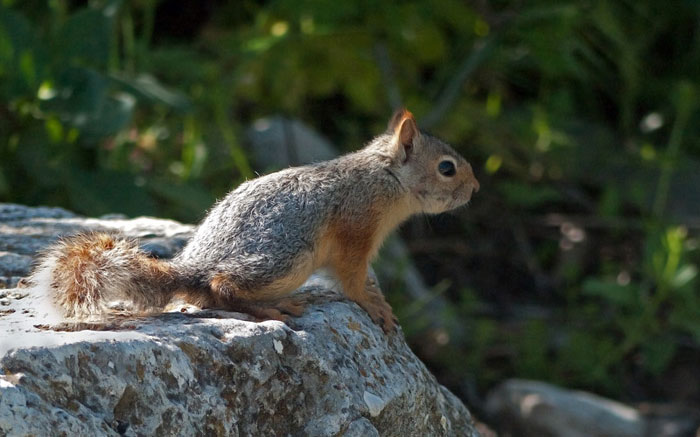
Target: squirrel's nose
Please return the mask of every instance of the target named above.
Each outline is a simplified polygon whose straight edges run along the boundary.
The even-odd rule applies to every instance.
[[[471,165],[467,162],[467,166],[469,174],[471,180],[470,182],[472,186],[473,190],[473,194],[474,193],[478,192],[480,188],[480,184],[476,178]]]
[[[480,187],[480,184],[472,172],[472,181],[471,181],[473,188],[473,192],[475,193],[479,191]]]

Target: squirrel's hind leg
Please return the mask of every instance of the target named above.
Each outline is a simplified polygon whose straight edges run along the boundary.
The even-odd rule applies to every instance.
[[[290,296],[274,301],[268,302],[244,300],[239,300],[232,302],[229,309],[249,314],[261,321],[266,320],[275,320],[287,322],[291,316],[297,317],[303,313],[304,307],[300,300]]]
[[[292,274],[252,290],[239,286],[231,275],[221,272],[214,275],[209,283],[211,290],[213,306],[226,309],[248,313],[261,320],[267,320],[271,319],[285,321],[291,316],[300,316],[304,311],[307,301],[302,297],[289,294],[302,285],[311,272],[305,275],[304,269],[296,269]]]

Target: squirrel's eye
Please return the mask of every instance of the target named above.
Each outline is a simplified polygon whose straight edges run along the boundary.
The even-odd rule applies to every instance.
[[[438,171],[444,176],[450,177],[455,175],[456,171],[455,166],[453,162],[448,160],[444,160],[439,163],[438,167]]]

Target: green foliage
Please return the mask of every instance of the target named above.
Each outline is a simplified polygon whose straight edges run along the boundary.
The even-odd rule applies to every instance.
[[[650,231],[645,251],[645,258],[637,275],[641,279],[629,282],[624,278],[609,280],[590,279],[583,283],[583,294],[600,298],[606,308],[618,316],[599,327],[600,333],[605,332],[613,334],[622,340],[613,352],[614,362],[621,360],[632,351],[640,351],[642,360],[642,367],[651,374],[659,374],[673,357],[677,346],[673,339],[685,336],[694,336],[696,342],[700,340],[695,331],[696,323],[683,318],[689,308],[699,309],[700,299],[698,294],[697,267],[687,259],[695,249],[688,251],[687,229],[680,227],[673,227],[668,229]]]
[[[116,50],[115,39],[122,1],[104,1],[68,14],[58,1],[45,12],[54,14],[51,29],[40,29],[31,23],[17,10],[5,7],[0,8],[0,92],[3,137],[0,149],[0,199],[21,199],[26,203],[50,203],[64,205],[78,211],[94,214],[117,212],[133,215],[158,213],[159,194],[165,191],[151,186],[143,175],[147,163],[139,163],[137,153],[149,153],[149,132],[127,134],[140,107],[164,116],[178,110],[180,116],[190,108],[189,100],[181,94],[168,90],[150,75],[133,75],[110,66]],[[185,187],[199,202],[191,200],[178,201],[173,195],[167,199],[175,205],[189,209],[194,203],[203,209],[210,203],[212,197],[193,183]],[[170,184],[187,185],[183,179],[171,178]],[[126,137],[136,137],[136,147]],[[197,217],[190,213],[181,215],[187,218]]]
[[[480,389],[513,375],[539,378],[618,395],[627,394],[631,378],[655,377],[649,396],[658,394],[682,356],[698,357],[700,297],[697,218],[700,214],[700,119],[697,97],[700,89],[700,3],[684,0],[670,2],[610,0],[555,2],[550,0],[479,2],[413,0],[397,2],[294,0],[222,2],[207,0],[184,2],[173,9],[171,0],[91,1],[86,8],[69,1],[3,0],[0,7],[0,201],[62,205],[84,213],[156,214],[194,221],[231,186],[254,173],[243,148],[245,127],[259,117],[278,113],[303,120],[348,151],[382,130],[388,115],[400,103],[411,108],[421,124],[451,142],[473,163],[482,188],[459,223],[430,230],[454,248],[415,256],[436,284],[436,296],[454,304],[442,315],[425,314],[426,303],[395,300],[409,339],[422,342],[434,316],[446,319],[447,330],[424,355],[449,381],[473,374]],[[408,229],[409,241],[420,240],[421,233]]]

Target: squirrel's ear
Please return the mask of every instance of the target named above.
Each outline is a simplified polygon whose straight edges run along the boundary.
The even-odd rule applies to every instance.
[[[414,141],[420,133],[413,115],[405,109],[401,109],[394,114],[389,124],[390,131],[393,131],[393,140],[394,156],[402,163],[408,160],[413,151]]]
[[[388,131],[390,132],[394,132],[403,118],[404,118],[404,114],[406,113],[410,114],[411,113],[404,108],[400,108],[395,111],[390,120],[388,124]]]

